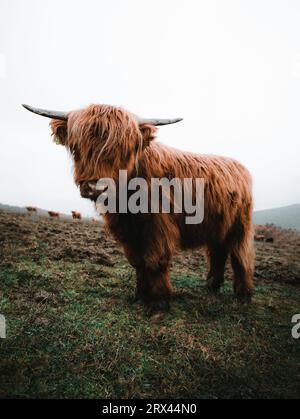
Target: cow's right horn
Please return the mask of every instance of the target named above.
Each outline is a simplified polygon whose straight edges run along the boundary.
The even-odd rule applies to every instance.
[[[161,126],[174,124],[180,122],[184,120],[182,118],[168,119],[158,119],[142,118],[138,118],[138,122],[140,126],[142,125],[149,124],[147,125]]]

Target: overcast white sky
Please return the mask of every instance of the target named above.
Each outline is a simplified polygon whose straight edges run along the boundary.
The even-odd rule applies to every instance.
[[[158,140],[176,147],[197,152],[232,156],[245,164],[253,174],[256,208],[260,209],[300,203],[300,2],[295,0],[96,0],[0,0],[0,126],[1,130],[0,189],[0,203],[16,205],[36,205],[43,208],[66,212],[77,209],[87,214],[93,214],[93,205],[82,199],[73,183],[71,163],[64,148],[55,146],[51,141],[48,120],[32,115],[21,108],[20,104],[24,103],[61,110],[70,110],[94,103],[107,103],[121,106],[147,117],[185,117],[184,123],[160,129]]]

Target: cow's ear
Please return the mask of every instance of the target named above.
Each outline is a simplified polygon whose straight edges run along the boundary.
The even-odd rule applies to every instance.
[[[61,145],[65,145],[66,144],[68,132],[67,131],[67,121],[56,120],[52,120],[50,124],[54,141],[57,144]]]
[[[140,131],[142,135],[143,139],[143,147],[144,149],[150,145],[152,141],[154,141],[156,137],[157,129],[155,126],[146,124],[140,126]]]

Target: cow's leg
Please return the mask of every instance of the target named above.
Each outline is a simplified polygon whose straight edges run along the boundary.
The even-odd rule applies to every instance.
[[[152,268],[145,267],[136,269],[137,275],[137,283],[136,298],[140,299],[149,306],[150,314],[153,314],[159,312],[167,311],[169,307],[169,301],[171,296],[172,290],[169,273],[169,267],[158,267],[154,269]]]
[[[252,232],[250,229],[249,232],[245,233],[240,241],[233,245],[232,251],[231,258],[232,267],[234,272],[234,289],[235,295],[240,302],[250,302],[254,289],[253,275],[254,267],[254,253]]]
[[[147,280],[146,282],[145,279],[145,269],[137,266],[136,271],[136,286],[135,297],[135,301],[140,301],[145,302],[149,293]]]
[[[142,224],[140,228],[134,221],[133,228],[126,230],[126,243],[124,244],[125,254],[131,265],[135,267],[137,276],[136,299],[141,300],[148,305],[153,312],[158,311],[165,311],[168,307],[172,289],[171,287],[169,271],[170,262],[179,240],[179,230],[171,223],[168,214],[154,214],[147,218],[147,224]]]
[[[218,292],[220,288],[224,283],[224,279],[225,267],[228,256],[228,250],[226,246],[221,244],[216,244],[208,247],[207,253],[209,264],[209,272],[207,278],[207,286],[208,290],[214,293]]]
[[[141,302],[150,306],[153,310],[162,311],[168,308],[168,306],[172,290],[169,273],[169,263],[166,262],[162,265],[155,264],[153,260],[150,267],[146,265],[144,257],[135,252],[131,251],[128,248],[124,250],[130,263],[136,270],[136,285],[135,296],[133,300],[134,303]]]

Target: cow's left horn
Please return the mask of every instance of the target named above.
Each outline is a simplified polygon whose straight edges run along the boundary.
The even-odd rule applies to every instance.
[[[28,105],[23,104],[22,106],[29,111],[34,113],[48,118],[60,120],[65,121],[69,120],[68,119],[68,113],[65,112],[55,111],[46,110],[32,107]]]
[[[157,126],[161,126],[173,124],[180,122],[184,119],[180,118],[172,119],[150,119],[144,118],[146,119],[140,118],[138,120],[139,125],[145,125],[145,124]]]

